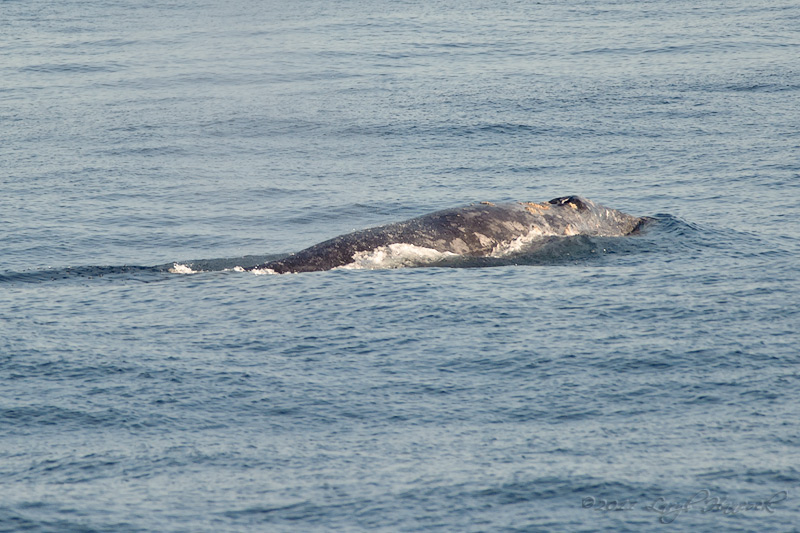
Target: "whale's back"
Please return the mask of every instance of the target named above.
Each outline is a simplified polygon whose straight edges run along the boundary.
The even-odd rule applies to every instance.
[[[277,273],[327,270],[352,263],[357,254],[396,244],[407,244],[439,252],[473,257],[496,256],[512,252],[533,241],[545,237],[578,235],[621,236],[635,231],[642,219],[600,205],[578,196],[568,196],[541,203],[520,202],[501,204],[484,202],[463,207],[446,209],[403,221],[357,231],[327,240],[277,261],[258,266],[257,269],[270,269]]]

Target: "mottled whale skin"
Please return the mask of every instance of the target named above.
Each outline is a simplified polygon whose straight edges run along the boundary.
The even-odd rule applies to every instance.
[[[636,232],[646,220],[595,203],[579,196],[565,196],[541,203],[520,202],[505,204],[482,203],[439,211],[400,222],[362,230],[339,236],[312,246],[282,259],[256,266],[249,270],[269,269],[277,273],[303,272],[327,270],[353,263],[355,254],[398,243],[410,244],[439,251],[474,257],[492,256],[517,239],[534,239],[538,237],[579,235],[602,236],[623,236]]]

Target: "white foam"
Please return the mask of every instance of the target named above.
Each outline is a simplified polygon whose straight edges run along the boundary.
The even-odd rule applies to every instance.
[[[172,268],[169,269],[168,272],[176,274],[193,274],[199,272],[194,270],[190,267],[184,264],[174,263]]]
[[[277,275],[278,273],[272,269],[266,268],[248,270],[241,266],[236,265],[232,268],[227,268],[222,271],[231,272],[246,272],[250,273],[254,275]]]
[[[497,244],[488,256],[497,258],[521,252],[535,240],[550,236],[557,234],[551,231],[544,231],[538,227],[533,227],[529,232],[509,241],[502,242]]]
[[[269,268],[263,268],[259,269],[255,269],[248,271],[255,275],[275,275],[279,274],[274,270]],[[246,271],[241,267],[237,267],[233,270],[240,271]]]
[[[403,243],[394,243],[389,245],[379,247],[373,250],[354,253],[353,262],[336,268],[347,269],[390,269],[424,265],[434,263],[447,258],[458,257],[458,255],[451,252],[441,252],[434,249]]]

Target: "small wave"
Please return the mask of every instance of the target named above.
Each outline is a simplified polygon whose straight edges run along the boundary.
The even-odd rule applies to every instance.
[[[168,267],[164,265],[160,266],[86,266],[20,271],[8,271],[0,273],[0,283],[40,283],[67,280],[117,279],[121,277],[136,279],[143,281],[150,281],[155,276],[160,275],[168,271]]]
[[[81,74],[101,72],[101,73],[116,72],[125,69],[127,66],[117,63],[95,64],[71,63],[56,64],[48,63],[28,66],[20,68],[20,72],[51,73],[76,73]]]

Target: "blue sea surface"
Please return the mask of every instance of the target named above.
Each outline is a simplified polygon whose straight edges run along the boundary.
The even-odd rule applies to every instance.
[[[229,1],[2,0],[0,15],[0,531],[108,532],[347,531],[799,531],[800,499],[800,3],[789,1],[665,1],[377,0]],[[574,236],[512,261],[272,275],[238,271],[350,231],[476,202],[543,201],[573,193],[652,221],[641,234],[623,238]]]

